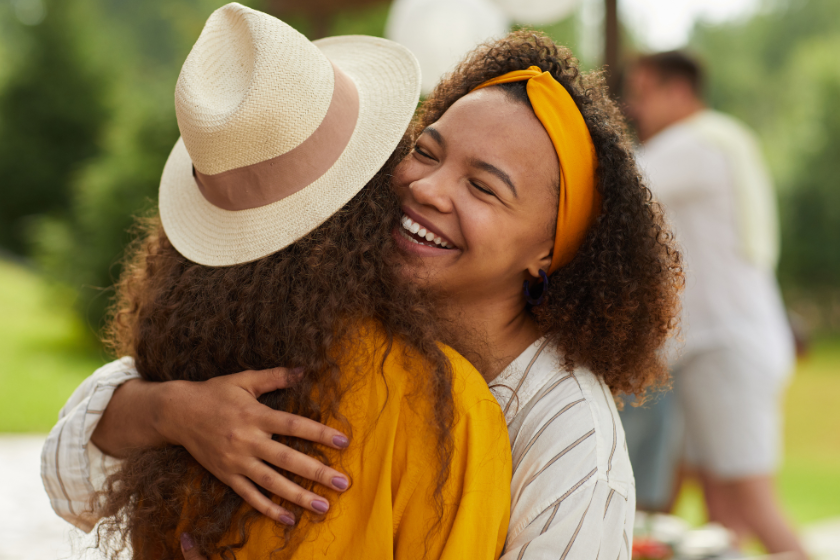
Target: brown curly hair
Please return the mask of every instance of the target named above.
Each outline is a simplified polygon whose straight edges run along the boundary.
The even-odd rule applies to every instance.
[[[142,378],[152,381],[183,380],[198,381],[239,371],[283,366],[303,368],[304,374],[294,387],[261,396],[263,404],[322,422],[336,421],[343,430],[350,430],[338,411],[351,372],[339,370],[340,355],[349,347],[361,322],[375,321],[383,328],[388,347],[396,339],[403,343],[411,356],[406,367],[418,372],[416,378],[435,412],[429,421],[437,433],[439,457],[436,501],[446,480],[452,450],[449,429],[453,421],[450,364],[438,346],[430,296],[400,280],[391,233],[399,218],[399,203],[389,184],[392,166],[406,150],[397,150],[391,161],[354,199],[309,235],[277,253],[254,262],[223,268],[212,268],[195,264],[178,253],[168,240],[158,219],[151,220],[146,236],[134,249],[119,284],[107,340],[116,355],[133,355]],[[107,482],[105,490],[98,495],[106,521],[99,527],[98,544],[114,558],[129,544],[137,559],[182,559],[177,532],[179,526],[188,528],[202,554],[233,558],[247,540],[250,524],[260,515],[252,510],[240,516],[244,500],[203,468],[182,447],[170,446],[135,451]],[[286,528],[284,555],[292,552],[308,525],[321,519],[292,503],[281,504],[301,519],[297,528]],[[328,457],[314,443],[290,438],[278,438],[285,444],[328,463]],[[218,545],[233,525],[239,541],[230,547]],[[315,484],[286,471],[282,474],[310,490]],[[376,375],[370,370],[358,375]]]
[[[669,377],[666,364],[659,349],[676,328],[679,311],[679,295],[684,282],[681,259],[670,230],[666,227],[661,209],[642,180],[636,166],[623,115],[609,95],[601,72],[582,73],[571,51],[556,44],[543,33],[520,30],[474,49],[456,69],[438,84],[423,105],[413,128],[413,140],[438,119],[458,100],[489,79],[534,65],[549,73],[567,89],[583,116],[593,140],[599,165],[597,186],[603,201],[601,212],[573,260],[551,276],[544,303],[529,309],[543,332],[562,353],[568,370],[579,364],[601,376],[615,395],[634,394],[642,397],[647,390],[667,385]],[[524,81],[498,85],[512,101],[530,106]],[[448,340],[453,346],[467,356],[476,354]]]

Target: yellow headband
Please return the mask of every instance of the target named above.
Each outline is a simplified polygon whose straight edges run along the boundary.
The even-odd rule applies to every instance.
[[[536,115],[549,135],[559,159],[560,167],[560,189],[558,215],[553,254],[549,274],[571,261],[584,239],[589,228],[600,211],[601,200],[595,185],[597,158],[591,136],[582,115],[567,91],[549,72],[543,72],[538,66],[532,66],[526,70],[517,70],[489,80],[476,87],[473,91],[489,86],[520,81],[528,81],[526,88],[527,94]]]

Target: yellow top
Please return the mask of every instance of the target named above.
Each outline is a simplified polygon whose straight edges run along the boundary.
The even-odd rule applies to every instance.
[[[304,530],[305,539],[292,554],[276,553],[275,558],[385,559],[390,558],[495,559],[501,555],[508,527],[510,510],[511,452],[504,415],[481,376],[466,359],[448,347],[443,348],[452,365],[456,420],[451,429],[454,446],[449,478],[445,486],[442,523],[430,531],[439,513],[432,500],[438,470],[436,433],[428,421],[432,405],[418,390],[416,376],[421,372],[405,359],[405,347],[395,342],[380,374],[370,365],[383,363],[385,337],[375,328],[372,336],[365,336],[352,356],[341,360],[362,373],[346,394],[340,409],[352,426],[351,446],[343,452],[327,451],[332,463],[350,477],[352,487],[341,495],[332,491],[324,492],[332,507],[323,522],[313,523],[306,513],[295,531]],[[253,524],[246,547],[235,553],[237,560],[264,560],[282,544],[282,530],[264,516]],[[234,533],[224,542],[236,542]]]

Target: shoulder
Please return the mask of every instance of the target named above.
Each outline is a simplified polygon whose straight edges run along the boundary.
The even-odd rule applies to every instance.
[[[624,440],[624,434],[611,393],[604,383],[590,371],[580,368],[570,373],[564,369],[560,358],[554,350],[540,356],[534,365],[540,387],[527,402],[522,402],[509,427],[512,444],[513,466],[512,494],[514,519],[511,526],[511,531],[521,531],[546,510],[559,506],[564,501],[580,500],[582,495],[593,493],[599,482],[627,499],[633,494],[633,477]]]
[[[721,151],[714,141],[712,142],[701,126],[699,118],[695,117],[688,121],[675,123],[649,140],[639,151],[639,163],[650,172],[656,174],[660,169],[664,170],[681,167],[688,165],[695,167],[695,162],[713,159],[721,156]]]
[[[427,399],[422,398],[430,389],[428,382],[431,365],[409,344],[397,338],[390,339],[379,325],[367,324],[360,332],[360,336],[353,350],[342,361],[356,371],[354,386],[382,385],[387,394],[398,399],[408,399],[414,410],[423,409]],[[440,343],[439,347],[448,361],[451,369],[452,397],[456,410],[460,413],[500,414],[499,406],[481,375],[472,364],[452,348]]]

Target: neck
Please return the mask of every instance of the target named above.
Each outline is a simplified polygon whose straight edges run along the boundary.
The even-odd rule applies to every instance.
[[[697,99],[691,98],[685,100],[683,103],[675,104],[672,111],[668,114],[668,118],[663,121],[660,125],[646,134],[646,138],[641,139],[643,142],[651,138],[660,132],[671,126],[688,118],[706,109],[705,103]]]
[[[520,294],[506,299],[491,301],[449,302],[443,306],[446,310],[444,317],[454,331],[451,345],[474,364],[488,383],[494,379],[529,346],[535,342],[541,335],[535,321],[525,309]]]

